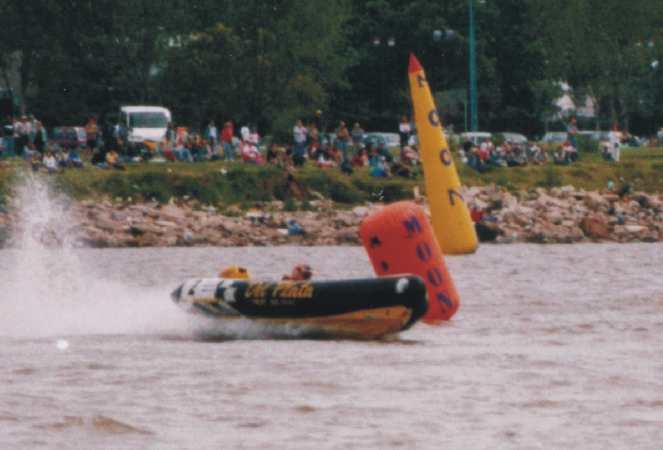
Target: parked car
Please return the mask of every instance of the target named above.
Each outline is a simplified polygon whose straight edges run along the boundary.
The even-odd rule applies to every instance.
[[[547,132],[542,138],[540,142],[544,144],[560,144],[568,139],[568,134],[565,132]]]
[[[368,132],[370,133],[365,133],[363,141],[366,146],[371,143],[377,146],[382,145],[388,148],[396,148],[400,146],[400,138],[399,134],[395,133],[381,132]]]
[[[63,148],[71,149],[76,148],[84,147],[86,143],[86,135],[84,127],[54,127],[50,137],[50,141]]]
[[[513,144],[520,145],[527,145],[528,141],[527,137],[522,134],[511,132],[503,132],[495,134],[501,135],[504,139],[504,141],[507,141]]]
[[[469,140],[471,142],[475,145],[479,145],[483,143],[483,142],[492,141],[493,137],[491,133],[487,132],[465,132],[460,134],[460,142],[461,144]]]

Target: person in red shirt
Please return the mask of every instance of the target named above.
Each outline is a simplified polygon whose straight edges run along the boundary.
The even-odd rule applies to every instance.
[[[221,136],[221,142],[223,146],[224,156],[225,160],[234,160],[234,148],[233,143],[234,129],[232,121],[227,121],[224,125]]]

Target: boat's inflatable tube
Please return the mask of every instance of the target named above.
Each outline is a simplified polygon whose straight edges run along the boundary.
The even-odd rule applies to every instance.
[[[264,282],[215,278],[188,280],[170,295],[176,303],[189,311],[220,319],[246,318],[282,324],[299,325],[323,335],[358,338],[376,338],[397,333],[408,328],[424,315],[427,306],[426,287],[422,279],[417,276],[402,276],[382,278],[327,281],[300,281]]]
[[[434,231],[444,254],[465,254],[472,253],[478,248],[478,241],[469,211],[460,192],[460,180],[453,161],[452,155],[443,133],[441,121],[427,82],[424,70],[415,56],[410,54],[409,69],[409,79],[423,170],[425,179],[427,196],[430,207]]]
[[[419,275],[424,279],[428,290],[428,309],[422,320],[428,324],[450,319],[456,312],[460,304],[460,300],[435,236],[422,208],[412,202],[403,201],[391,204],[368,216],[361,222],[359,234],[377,275],[382,276],[407,273]]]

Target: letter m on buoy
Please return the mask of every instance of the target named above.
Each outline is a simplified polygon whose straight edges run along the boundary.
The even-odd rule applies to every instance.
[[[411,237],[415,234],[422,232],[422,227],[420,222],[414,215],[402,222],[409,237]]]

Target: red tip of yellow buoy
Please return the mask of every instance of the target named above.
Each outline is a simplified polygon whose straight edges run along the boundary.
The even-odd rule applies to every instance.
[[[409,60],[409,65],[408,72],[411,73],[417,72],[423,70],[421,65],[418,60],[414,54],[410,53]]]

